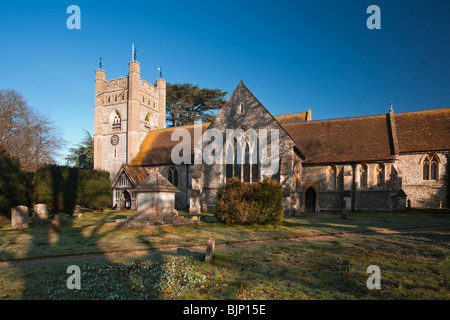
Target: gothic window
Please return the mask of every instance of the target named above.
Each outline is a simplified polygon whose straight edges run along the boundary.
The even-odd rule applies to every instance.
[[[110,96],[108,96],[107,101],[109,104],[110,102]]]
[[[422,164],[422,174],[423,180],[437,180],[438,174],[438,157],[432,154],[427,154],[424,158]]]
[[[232,138],[226,149],[227,154],[226,157],[226,179],[235,177],[245,182],[255,182],[259,181],[258,145],[256,137],[250,133],[247,133],[241,130],[238,130],[237,137]]]
[[[153,129],[155,126],[155,122],[153,116],[152,117],[151,113],[148,113],[145,118],[144,123],[144,124],[147,129]]]
[[[334,190],[336,189],[337,181],[337,170],[335,166],[330,166],[328,170],[329,170],[329,189],[333,189]]]
[[[383,164],[377,164],[375,168],[376,180],[376,186],[378,187],[382,187],[384,184],[384,179],[385,169]]]
[[[129,185],[128,179],[125,174],[123,174],[120,179],[119,182],[119,186],[125,186]]]
[[[168,171],[168,181],[174,185],[176,187],[178,187],[178,170],[174,167],[170,167]]]
[[[117,102],[117,95],[115,95],[115,102]]]
[[[112,116],[112,130],[114,131],[121,130],[121,119],[120,115],[117,110],[114,110]]]
[[[367,186],[367,165],[363,165],[365,164],[359,166],[359,174],[360,188],[366,188]]]

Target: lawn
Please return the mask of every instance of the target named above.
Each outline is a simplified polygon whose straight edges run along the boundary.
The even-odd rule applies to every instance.
[[[69,217],[67,225],[62,227],[59,233],[48,233],[46,226],[31,224],[29,229],[21,230],[11,230],[9,222],[4,219],[0,225],[0,262],[8,260],[96,253],[118,252],[185,246],[206,245],[209,237],[213,237],[217,244],[259,240],[291,238],[350,232],[376,231],[380,229],[390,229],[450,225],[450,214],[428,212],[396,213],[357,213],[348,215],[349,220],[341,220],[339,214],[332,218],[296,217],[286,217],[282,225],[276,226],[230,226],[217,223],[211,214],[207,215],[205,223],[155,229],[122,228],[111,225],[117,218],[122,218],[134,212],[122,212],[96,213],[83,214],[80,218]]]
[[[301,217],[287,217],[281,226],[262,227],[250,226],[225,226],[215,222],[211,215],[204,224],[174,227],[158,230],[126,229],[103,226],[116,218],[116,213],[84,215],[79,218],[70,218],[67,226],[63,227],[60,233],[48,235],[43,226],[33,226],[29,230],[12,231],[7,224],[0,225],[1,259],[25,258],[112,251],[120,251],[176,246],[205,245],[211,235],[218,243],[229,243],[256,240],[337,234],[352,231],[375,231],[383,229],[405,229],[401,232],[393,234],[375,234],[328,240],[319,239],[291,244],[276,244],[239,248],[217,246],[212,264],[203,263],[204,251],[185,248],[173,254],[150,253],[140,258],[112,258],[72,262],[81,268],[81,290],[69,290],[66,286],[68,263],[43,263],[0,270],[0,299],[449,299],[449,282],[450,260],[448,255],[450,232],[450,215],[441,213],[410,212],[406,213],[358,213],[349,215],[349,219]],[[381,270],[381,290],[370,290],[365,286],[368,275],[365,271],[369,265],[378,265]],[[427,230],[406,230],[410,228],[429,226]]]

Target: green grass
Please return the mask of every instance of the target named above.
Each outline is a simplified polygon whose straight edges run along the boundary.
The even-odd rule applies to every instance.
[[[376,299],[449,299],[449,282],[450,260],[448,255],[450,227],[449,212],[428,210],[402,213],[350,213],[347,220],[341,220],[339,215],[325,218],[305,217],[286,217],[281,226],[230,226],[217,223],[211,214],[206,214],[206,223],[157,229],[130,229],[113,227],[109,223],[134,213],[130,211],[123,212],[87,213],[79,218],[68,218],[68,222],[59,233],[47,233],[47,227],[31,224],[28,230],[10,230],[10,221],[4,218],[0,219],[0,261],[74,255],[72,262],[26,264],[7,269],[0,269],[0,299]],[[294,244],[262,245],[244,248],[223,248],[217,247],[212,264],[203,263],[204,250],[188,248],[195,245],[206,246],[209,237],[215,237],[215,244],[336,234],[348,232],[381,231],[405,229],[405,232],[393,234],[377,234],[331,240],[312,240]],[[96,260],[77,260],[76,255],[185,246],[175,254],[148,253],[145,257],[122,259],[105,258]],[[380,266],[382,274],[382,290],[370,290],[366,288],[367,267],[373,264]],[[67,266],[77,264],[82,270],[82,290],[67,290]],[[430,227],[429,230],[406,231],[406,228]]]
[[[0,270],[0,299],[289,299],[449,299],[449,282],[450,260],[448,256],[450,228],[423,231],[413,231],[392,235],[374,235],[327,241],[310,241],[302,243],[216,250],[212,264],[203,263],[203,252],[181,252],[177,254],[153,254],[137,259],[108,259],[75,263],[81,268],[81,290],[68,290],[66,286],[68,263],[32,265]],[[367,277],[366,270],[369,265],[378,265],[381,269],[381,290],[369,290],[366,286]]]

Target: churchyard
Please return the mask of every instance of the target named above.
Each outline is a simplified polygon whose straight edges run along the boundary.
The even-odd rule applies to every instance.
[[[0,216],[0,299],[267,299],[449,299],[449,282],[450,259],[448,254],[450,234],[450,216],[448,211],[439,210],[413,211],[398,213],[381,212],[347,213],[347,219],[342,219],[338,213],[312,216],[286,217],[281,225],[229,225],[218,223],[213,214],[203,214],[199,223],[159,228],[128,228],[118,226],[114,221],[133,215],[134,210],[123,211],[85,212],[79,217],[67,217],[57,230],[46,224],[36,224],[31,218],[27,229],[12,230],[10,219]],[[374,264],[381,269],[381,289],[369,289],[367,267]],[[78,266],[81,272],[81,289],[68,289],[67,281],[71,274],[67,272],[68,266]],[[205,250],[211,237],[215,243],[212,262],[205,262]],[[180,215],[191,218],[189,214],[180,211]]]

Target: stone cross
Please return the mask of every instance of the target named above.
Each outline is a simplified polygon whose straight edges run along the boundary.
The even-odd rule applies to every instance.
[[[29,227],[28,222],[29,212],[29,208],[25,206],[21,205],[15,207],[11,209],[11,225],[13,230],[20,229],[28,228]]]
[[[212,262],[214,249],[215,245],[215,241],[211,236],[210,238],[207,245],[206,251],[205,262],[210,263]]]

